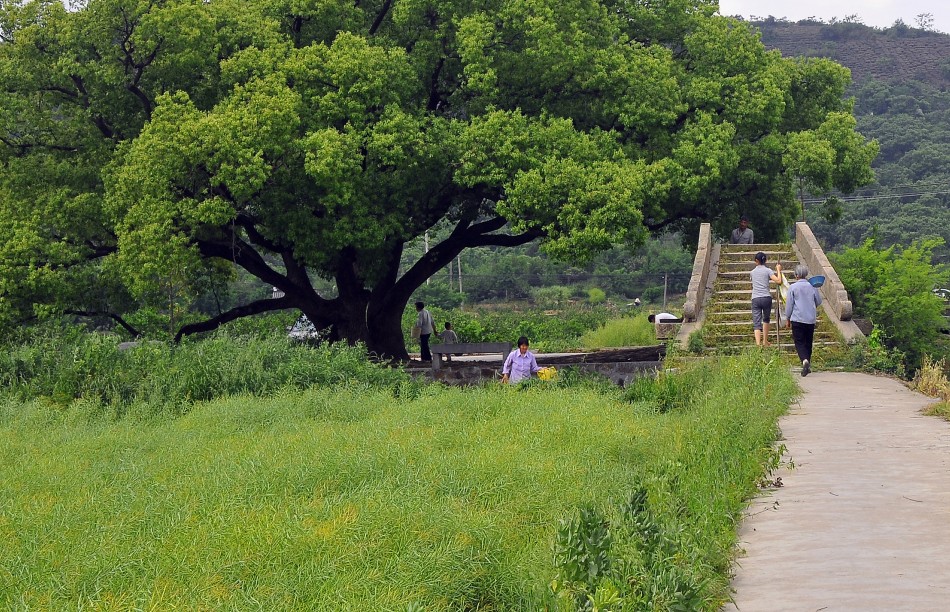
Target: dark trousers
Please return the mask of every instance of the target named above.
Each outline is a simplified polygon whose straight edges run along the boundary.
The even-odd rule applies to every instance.
[[[814,333],[816,325],[791,321],[791,331],[797,353],[800,360],[811,360],[812,354]]]
[[[432,356],[429,345],[429,341],[431,334],[421,334],[420,338],[421,360],[426,361],[432,361]]]

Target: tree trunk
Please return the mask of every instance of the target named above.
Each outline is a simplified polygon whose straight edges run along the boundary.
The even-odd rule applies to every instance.
[[[370,353],[380,359],[390,359],[402,361],[407,361],[409,357],[402,327],[402,317],[403,307],[388,310],[368,317],[368,324],[369,334],[366,341],[367,347]]]
[[[406,305],[389,308],[369,302],[365,295],[351,296],[348,300],[339,297],[332,301],[329,308],[323,309],[302,308],[304,312],[318,330],[326,330],[330,341],[344,341],[351,345],[361,342],[365,344],[370,355],[376,359],[405,361],[409,359],[402,328],[402,314]]]

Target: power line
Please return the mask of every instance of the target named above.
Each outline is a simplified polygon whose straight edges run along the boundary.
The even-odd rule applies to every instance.
[[[920,197],[930,195],[943,195],[950,194],[950,190],[945,191],[924,192],[910,193],[900,193],[864,196],[857,196],[843,197],[835,196],[839,201],[846,202],[871,201],[895,198],[912,197]],[[829,198],[811,198],[801,200],[806,204],[815,204],[824,202]]]

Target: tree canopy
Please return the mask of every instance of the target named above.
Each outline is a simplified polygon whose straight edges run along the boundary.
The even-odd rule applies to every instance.
[[[413,291],[467,247],[520,245],[538,239],[554,257],[583,260],[619,242],[637,246],[652,232],[693,229],[704,220],[725,231],[742,212],[752,218],[758,236],[778,238],[795,215],[797,186],[848,191],[871,180],[870,163],[878,149],[855,132],[850,103],[843,99],[849,71],[825,59],[790,60],[765,50],[751,26],[716,14],[715,1],[513,0],[148,0],[91,0],[68,12],[59,0],[0,1],[0,206],[7,222],[0,232],[0,315],[7,324],[64,312],[122,316],[148,304],[170,311],[237,267],[284,291],[284,297],[252,301],[207,320],[176,325],[176,336],[207,330],[239,317],[275,309],[298,308],[333,339],[363,341],[378,354],[405,357],[399,318]],[[439,224],[451,228],[446,237],[408,266],[400,265],[405,244]],[[313,286],[317,276],[335,282],[335,296],[321,295]]]

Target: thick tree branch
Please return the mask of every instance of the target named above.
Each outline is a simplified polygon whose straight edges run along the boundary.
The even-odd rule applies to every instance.
[[[381,9],[374,21],[369,30],[369,35],[375,35],[389,11],[392,4],[392,0],[385,0]]]
[[[59,145],[37,142],[28,143],[24,142],[16,142],[0,135],[0,142],[10,148],[17,149],[18,155],[22,155],[31,149],[38,148],[49,150],[68,152],[76,152],[80,148],[73,146]]]
[[[107,138],[112,139],[116,137],[114,129],[112,128],[101,114],[94,114],[91,119],[101,133]],[[80,94],[80,98],[82,105],[85,109],[89,110],[91,106],[88,93],[81,77],[77,75],[70,75],[70,78],[76,86]]]
[[[256,220],[246,213],[239,213],[235,219],[235,224],[245,231],[251,243],[262,247],[274,253],[281,253],[285,250],[278,244],[269,239],[259,232],[256,226]]]
[[[206,257],[214,257],[230,261],[243,268],[266,283],[285,290],[291,287],[287,277],[272,269],[256,250],[242,240],[234,236],[232,242],[201,240],[197,242],[201,254]]]
[[[286,297],[260,300],[234,308],[202,322],[188,324],[181,327],[175,335],[174,342],[178,343],[184,336],[196,333],[211,331],[228,322],[244,317],[276,310],[282,310],[294,307],[295,305],[290,297]]]
[[[140,332],[132,326],[120,316],[114,313],[101,311],[88,311],[67,309],[63,312],[66,314],[88,317],[98,317],[103,316],[111,318],[130,333],[134,337],[142,336]]]

